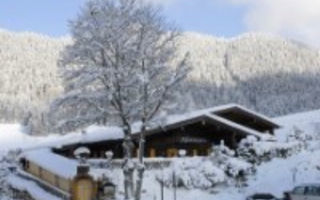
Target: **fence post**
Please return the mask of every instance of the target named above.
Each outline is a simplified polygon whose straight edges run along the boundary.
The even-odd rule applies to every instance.
[[[174,170],[173,172],[173,185],[174,199],[175,200],[177,199],[176,186],[176,175]]]
[[[161,194],[161,200],[164,200],[164,185],[163,181],[160,181],[160,188],[161,192],[160,190]]]

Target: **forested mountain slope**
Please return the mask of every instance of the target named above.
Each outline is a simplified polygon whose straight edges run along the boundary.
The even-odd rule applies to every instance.
[[[319,51],[289,40],[270,35],[255,33],[246,34],[233,39],[224,39],[193,33],[185,33],[180,40],[181,49],[178,57],[190,51],[190,61],[193,69],[180,92],[183,94],[178,104],[179,108],[175,112],[207,107],[232,102],[242,104],[268,115],[274,116],[306,110],[320,108],[320,99],[318,95],[320,91],[320,56]],[[13,33],[1,29],[0,34],[0,117],[2,122],[17,122],[32,120],[36,126],[44,131],[43,125],[46,121],[45,111],[51,100],[63,91],[63,85],[58,73],[57,62],[61,51],[70,40],[66,38],[56,39],[32,33]]]
[[[62,83],[58,76],[57,61],[60,53],[66,44],[67,39],[54,39],[33,33],[14,33],[3,30],[0,30],[0,117],[1,122],[20,122],[24,119],[28,118],[32,118],[36,121],[44,121],[44,115],[42,115],[42,111],[46,108],[48,102],[58,95],[62,90]]]
[[[318,50],[307,47],[293,41],[286,40],[282,38],[270,35],[257,33],[250,33],[229,40],[194,34],[187,34],[182,40],[182,45],[181,52],[190,51],[191,59],[194,68],[188,80],[189,84],[187,91],[191,93],[197,107],[204,107],[231,102],[240,103],[271,116],[281,115],[289,113],[307,110],[316,108],[320,108],[319,97],[320,85],[320,55]]]

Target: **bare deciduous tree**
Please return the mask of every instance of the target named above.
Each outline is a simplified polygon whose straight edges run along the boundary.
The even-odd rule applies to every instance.
[[[137,0],[91,0],[85,6],[80,14],[71,24],[71,28],[73,39],[73,44],[69,45],[63,53],[60,64],[63,70],[63,76],[67,85],[65,94],[53,102],[51,110],[55,113],[66,113],[66,118],[57,124],[61,127],[70,126],[74,127],[84,124],[90,124],[104,122],[115,123],[123,128],[125,136],[123,144],[124,158],[123,170],[125,177],[125,199],[133,198],[140,200],[144,170],[144,142],[145,132],[155,116],[176,97],[174,90],[180,81],[184,79],[190,69],[186,63],[187,55],[173,66],[172,61],[176,54],[177,47],[175,42],[180,33],[162,17],[159,9],[150,4]],[[134,147],[132,137],[134,131],[132,125],[136,122],[140,122],[138,163],[133,163],[132,160]],[[76,109],[76,115],[67,115],[68,110]],[[137,176],[135,185],[133,174],[136,168]]]

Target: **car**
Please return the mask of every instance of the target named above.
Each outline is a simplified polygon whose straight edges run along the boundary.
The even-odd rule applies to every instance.
[[[245,200],[277,200],[279,199],[274,196],[274,195],[267,193],[258,193],[254,194],[246,198],[248,199]]]
[[[292,191],[288,192],[287,193],[289,197],[289,200],[320,200],[320,184],[316,183],[318,184],[306,184],[298,186],[295,187]]]

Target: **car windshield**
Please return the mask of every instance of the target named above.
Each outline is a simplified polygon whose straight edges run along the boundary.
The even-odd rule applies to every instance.
[[[254,200],[255,199],[272,199],[275,197],[273,195],[269,194],[256,194],[252,196]]]
[[[306,189],[306,195],[315,196],[320,196],[320,188],[316,186],[308,186]]]

